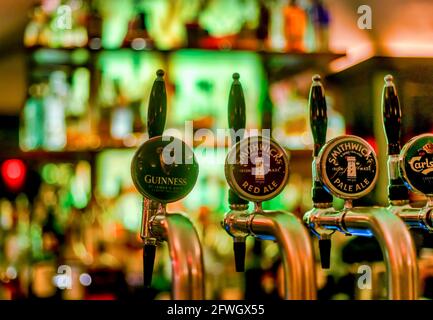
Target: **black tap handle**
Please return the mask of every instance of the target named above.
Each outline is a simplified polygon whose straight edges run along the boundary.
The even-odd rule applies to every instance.
[[[320,150],[326,142],[327,122],[328,122],[327,113],[327,108],[325,96],[325,92],[319,75],[314,75],[312,79],[312,84],[310,88],[309,98],[310,120],[310,125],[314,142],[313,153],[314,151],[314,156],[318,156]]]
[[[392,75],[387,75],[384,79],[385,82],[382,94],[382,106],[384,130],[388,145],[388,155],[390,156],[399,154],[401,150],[401,127],[402,113],[395,85],[394,84]],[[395,177],[390,177],[388,189],[388,197],[390,201],[405,200],[409,200],[409,195],[408,190],[400,176]],[[396,165],[388,162],[388,165]],[[391,168],[390,172],[395,170]]]
[[[164,76],[164,71],[160,69],[156,73],[157,77],[154,82],[151,90],[148,107],[147,122],[149,138],[162,135],[165,127],[167,107],[167,100],[165,84],[163,76]],[[144,287],[146,288],[150,287],[152,279],[156,249],[156,243],[147,243],[145,241],[143,249],[143,279]]]
[[[239,139],[243,139],[246,122],[246,115],[245,100],[243,91],[242,86],[239,80],[240,76],[237,72],[232,75],[233,81],[230,90],[228,104],[228,124],[230,129],[232,129],[231,132],[232,145],[238,142],[234,133],[239,133]]]
[[[163,76],[164,76],[164,71],[160,69],[156,73],[157,77],[154,82],[151,91],[148,107],[148,113],[147,124],[148,126],[149,138],[162,135],[164,130],[166,120],[167,106],[167,100],[165,84]]]
[[[235,239],[234,240],[233,245],[235,264],[235,268],[236,272],[244,272],[245,270],[246,245],[245,238],[239,240]]]
[[[156,245],[154,244],[146,244],[145,242],[143,249],[143,283],[145,288],[147,288],[151,286],[153,272],[154,266],[156,249]]]
[[[245,100],[242,86],[239,80],[240,76],[237,72],[232,75],[233,81],[229,92],[228,107],[228,124],[230,131],[232,146],[236,144],[239,140],[243,139],[246,122],[246,113]],[[246,243],[244,238],[233,238],[233,246],[236,272],[244,272],[245,268]],[[241,198],[234,192],[230,188],[228,199],[230,205],[243,205],[248,204],[248,201]]]
[[[319,248],[321,264],[322,269],[329,269],[330,267],[331,247],[331,239],[319,239]]]
[[[312,84],[310,88],[309,101],[310,125],[314,143],[313,150],[314,157],[317,157],[321,149],[326,142],[327,124],[328,121],[327,116],[327,108],[324,88],[322,84],[320,75],[314,75],[312,79]],[[327,192],[320,181],[316,180],[313,181],[312,196],[313,203],[332,203],[332,195]]]
[[[244,132],[246,124],[246,113],[245,100],[243,91],[242,86],[239,80],[240,76],[239,73],[233,73],[232,77],[233,81],[230,89],[228,103],[228,124],[230,131],[232,146],[244,137]],[[248,201],[241,198],[235,193],[230,189],[229,192],[229,204],[248,204]]]
[[[385,82],[382,94],[382,100],[383,122],[388,145],[388,155],[399,155],[401,147],[400,141],[401,131],[401,121],[402,115],[399,100],[396,89],[394,84],[392,75],[388,75],[384,78]]]

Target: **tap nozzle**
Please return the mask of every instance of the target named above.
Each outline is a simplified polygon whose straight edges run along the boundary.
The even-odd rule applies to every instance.
[[[319,249],[321,265],[322,269],[328,269],[330,268],[331,248],[331,239],[327,237],[323,237],[318,241],[319,243]]]
[[[249,219],[248,206],[248,201],[241,198],[234,192],[230,188],[229,193],[229,202],[231,211],[226,214],[224,221],[223,226],[226,230],[233,238],[233,248],[235,263],[235,268],[236,272],[245,272],[246,241],[246,237],[249,235],[247,231],[249,227],[248,224]],[[244,230],[238,230],[232,226],[240,221],[243,221]]]
[[[233,239],[233,249],[234,253],[235,265],[236,272],[243,272],[245,271],[245,267],[246,247],[246,237],[236,237],[234,238]]]
[[[338,220],[338,215],[334,208],[327,206],[323,206],[320,208],[316,207],[306,213],[303,218],[304,223],[312,232],[318,239],[319,250],[321,265],[322,269],[330,269],[331,247],[331,237],[335,230],[330,230],[322,227],[319,221],[323,219],[324,216],[333,216],[332,220]]]
[[[143,250],[143,284],[145,288],[147,288],[151,286],[153,272],[155,259],[156,249],[156,242],[154,238],[146,239],[144,243]]]

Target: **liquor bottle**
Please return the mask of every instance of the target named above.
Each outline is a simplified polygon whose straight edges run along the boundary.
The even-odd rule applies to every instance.
[[[92,140],[89,136],[91,129],[91,122],[89,104],[88,106],[90,91],[90,71],[84,67],[78,67],[72,74],[72,79],[69,88],[69,97],[66,110],[66,122],[68,147],[75,149],[84,149],[90,145]]]
[[[136,133],[141,134],[144,130],[144,124],[142,120],[140,110],[141,104],[141,100],[135,100],[130,103],[131,110],[132,108],[133,120],[133,132]]]
[[[123,41],[123,47],[131,47],[136,50],[140,50],[152,47],[153,45],[148,33],[146,25],[146,16],[144,12],[142,12],[138,5],[139,1],[135,0],[135,14],[129,22],[128,24],[128,28],[127,32]]]
[[[314,29],[315,41],[315,45],[316,51],[325,52],[329,50],[329,29],[330,19],[329,12],[324,5],[322,0],[313,0],[313,2],[309,12],[310,18],[312,22]]]
[[[113,94],[115,91],[114,80],[109,77],[102,68],[100,74],[100,78],[98,98],[98,109],[97,113],[98,121],[98,130],[99,140],[106,146],[110,145],[111,141],[110,128],[111,118],[111,114],[113,107],[115,103],[115,95]],[[108,92],[110,96],[106,96]]]
[[[284,19],[284,27],[286,39],[286,51],[293,52],[305,52],[304,40],[304,36],[306,28],[307,18],[306,13],[303,8],[299,6],[296,0],[290,0],[289,4],[283,9]]]
[[[24,150],[32,150],[37,149],[42,147],[44,138],[43,131],[43,122],[44,116],[43,111],[43,102],[42,95],[40,91],[41,85],[39,84],[33,84],[29,90],[30,94],[26,102],[21,115],[20,133],[20,147]]]
[[[102,44],[102,22],[103,24],[102,18],[99,12],[96,7],[92,5],[90,9],[89,14],[87,18],[88,42],[88,46],[90,49],[97,50],[101,48]]]
[[[119,79],[116,79],[114,83],[115,87],[115,91],[117,95],[116,105],[112,112],[111,117],[110,133],[113,139],[122,139],[132,133],[133,129],[133,113],[129,105],[128,100],[126,96],[123,92],[121,88]]]
[[[49,94],[44,101],[44,141],[43,146],[48,150],[62,150],[66,145],[66,131],[65,110],[68,91],[68,86],[66,82],[66,74],[61,71],[55,71],[50,75],[49,86]]]
[[[266,1],[262,0],[260,1],[259,2],[259,23],[256,32],[256,36],[259,41],[259,49],[261,50],[265,50],[267,46],[267,43],[269,35],[270,20],[271,18],[270,14],[270,10]]]
[[[36,47],[42,45],[42,39],[41,37],[43,29],[47,22],[47,16],[40,6],[35,4],[30,12],[30,20],[25,29],[24,36],[24,45],[27,47]]]

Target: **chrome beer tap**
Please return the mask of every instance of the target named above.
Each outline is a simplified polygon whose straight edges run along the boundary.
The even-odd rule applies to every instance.
[[[239,78],[239,74],[235,73],[229,96],[228,111],[228,120],[231,131],[232,148],[226,157],[225,170],[226,180],[230,186],[229,195],[230,212],[226,213],[222,226],[233,237],[236,271],[240,272],[244,271],[245,251],[245,240],[247,236],[253,236],[259,239],[277,241],[279,246],[282,257],[284,273],[284,298],[289,299],[316,299],[316,284],[314,260],[310,237],[307,231],[297,217],[290,213],[282,211],[266,211],[262,209],[262,202],[271,199],[280,193],[286,185],[289,175],[289,160],[285,150],[269,137],[259,136],[244,138],[245,118],[245,104],[242,87]],[[254,202],[254,209],[251,213],[248,209],[248,201]]]
[[[162,70],[158,70],[156,79],[153,85],[149,101],[148,114],[148,125],[149,139],[138,148],[132,160],[131,167],[131,173],[134,184],[137,189],[144,197],[143,202],[141,234],[144,243],[143,254],[143,274],[145,287],[149,287],[151,283],[155,256],[156,246],[163,241],[167,241],[172,265],[172,298],[177,300],[196,299],[205,299],[203,256],[201,246],[197,232],[189,218],[179,213],[170,213],[166,211],[166,204],[184,198],[193,188],[197,179],[199,169],[192,149],[181,140],[171,136],[164,136],[163,133],[166,119],[166,90]]]
[[[374,237],[378,240],[385,259],[388,283],[388,299],[416,299],[418,294],[417,285],[418,280],[416,258],[413,241],[403,222],[386,208],[374,207],[353,207],[352,201],[368,194],[374,187],[378,176],[377,157],[372,147],[364,140],[357,136],[349,135],[337,137],[322,145],[326,140],[326,104],[324,91],[320,77],[316,74],[313,78],[309,101],[311,126],[314,140],[314,148],[315,161],[313,161],[313,196],[314,208],[304,215],[304,221],[312,231],[319,239],[328,241],[333,233],[337,231],[347,235]],[[331,195],[345,199],[345,204],[342,210],[335,210],[331,204],[331,198],[322,193],[322,188],[326,189]],[[330,245],[326,244],[320,258],[329,262]]]
[[[417,228],[422,229],[433,233],[433,134],[424,134],[414,137],[401,148],[400,138],[401,132],[401,124],[402,114],[396,88],[391,75],[387,75],[384,79],[385,83],[382,96],[382,105],[384,129],[388,145],[388,187],[389,209],[397,215],[406,223],[409,228]],[[409,198],[408,189],[417,193],[424,194],[427,198],[427,204],[422,208],[414,208],[409,205]]]

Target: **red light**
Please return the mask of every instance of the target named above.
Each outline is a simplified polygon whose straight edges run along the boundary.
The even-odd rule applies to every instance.
[[[11,159],[4,161],[1,167],[1,174],[4,181],[7,187],[12,191],[18,191],[23,185],[25,180],[26,172],[26,167],[22,160],[16,159]]]

